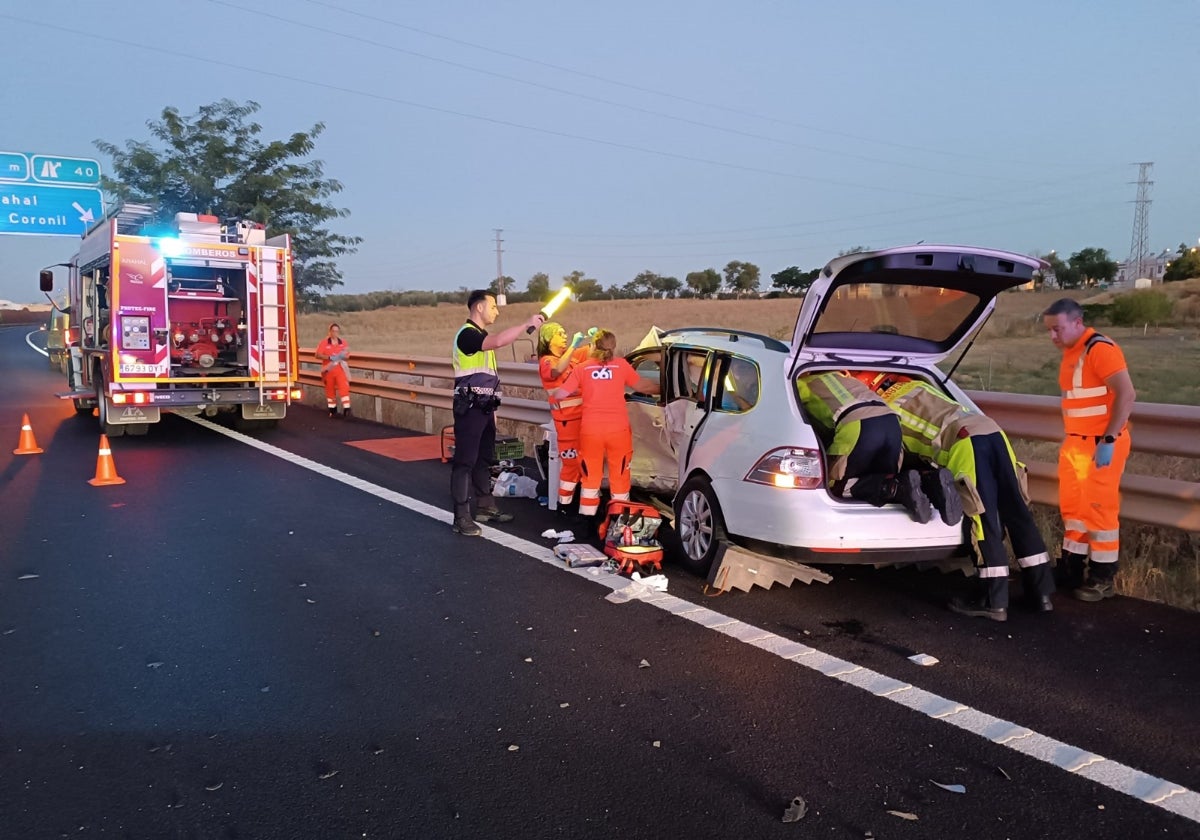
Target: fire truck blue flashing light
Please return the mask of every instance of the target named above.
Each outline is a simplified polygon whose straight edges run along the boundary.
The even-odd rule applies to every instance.
[[[157,240],[157,246],[161,253],[166,257],[175,257],[184,253],[185,247],[184,243],[179,239],[171,237],[165,237]]]

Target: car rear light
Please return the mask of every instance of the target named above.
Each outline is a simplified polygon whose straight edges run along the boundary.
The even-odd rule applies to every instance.
[[[746,481],[780,487],[795,489],[816,489],[824,486],[823,468],[819,451],[805,448],[781,448],[773,450],[762,457],[745,477]]]
[[[302,389],[296,388],[291,390],[291,399],[299,401],[303,396]]]
[[[126,395],[123,393],[114,393],[112,396],[113,403],[118,405],[126,403]]]

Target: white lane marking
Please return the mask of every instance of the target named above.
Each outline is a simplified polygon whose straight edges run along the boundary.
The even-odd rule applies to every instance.
[[[1200,824],[1200,794],[1187,788],[1057,740],[896,679],[766,631],[672,595],[654,592],[636,600],[817,672],[1056,767]],[[380,486],[200,418],[191,417],[193,422],[271,455],[449,525],[452,520],[451,512]],[[483,538],[615,591],[630,588],[634,582],[611,574],[591,574],[596,568],[567,568],[547,547],[483,525]]]
[[[27,334],[25,338],[26,343],[34,350],[47,358],[49,356],[48,351],[37,346],[32,341],[32,337],[40,332],[40,330]]]

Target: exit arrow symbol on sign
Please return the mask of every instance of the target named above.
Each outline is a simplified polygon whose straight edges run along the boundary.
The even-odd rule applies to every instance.
[[[91,208],[85,209],[77,202],[73,202],[72,206],[80,215],[80,220],[85,223],[89,223],[95,220]]]

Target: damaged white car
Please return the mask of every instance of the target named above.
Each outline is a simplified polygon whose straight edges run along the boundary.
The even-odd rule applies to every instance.
[[[826,487],[825,440],[804,416],[794,383],[797,376],[825,369],[893,371],[932,383],[968,407],[974,404],[937,364],[968,345],[990,315],[1000,292],[1029,283],[1042,261],[1020,254],[971,247],[916,245],[850,255],[831,260],[803,298],[791,343],[760,335],[716,328],[684,328],[661,333],[626,357],[643,376],[661,379],[661,395],[627,394],[634,439],[633,485],[670,502],[687,567],[705,576],[729,542],[763,555],[808,563],[880,563],[941,562],[968,554],[962,526],[914,522],[899,505],[874,506],[833,496]]]

